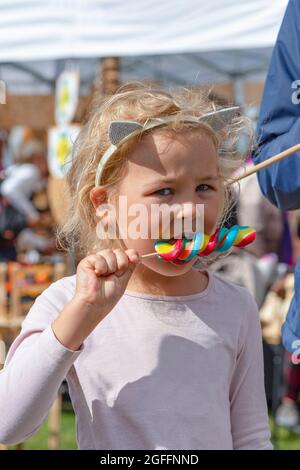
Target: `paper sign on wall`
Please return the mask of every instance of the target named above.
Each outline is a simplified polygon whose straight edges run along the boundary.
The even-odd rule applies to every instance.
[[[49,170],[52,176],[60,177],[64,177],[68,170],[70,166],[71,160],[71,153],[73,144],[77,137],[80,130],[80,126],[75,124],[71,125],[68,125],[50,128],[48,132],[48,162]]]
[[[78,103],[79,87],[79,72],[75,71],[64,71],[58,78],[56,83],[55,104],[55,120],[58,125],[70,123],[73,119],[75,115]]]

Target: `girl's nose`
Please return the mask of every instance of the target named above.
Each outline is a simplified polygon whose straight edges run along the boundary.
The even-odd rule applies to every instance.
[[[177,222],[181,220],[183,227],[183,231],[186,233],[203,231],[204,227],[204,205],[199,203],[189,202],[183,202],[180,206],[175,218]]]

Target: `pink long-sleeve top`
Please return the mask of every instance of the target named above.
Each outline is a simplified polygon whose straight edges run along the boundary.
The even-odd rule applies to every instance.
[[[246,289],[223,280],[216,274],[209,273],[209,281],[205,290],[198,294],[174,297],[143,294],[127,290],[116,306],[95,329],[78,351],[68,350],[56,338],[50,325],[75,294],[76,276],[69,276],[56,281],[37,298],[23,323],[21,332],[9,350],[4,368],[0,373],[0,442],[13,444],[25,440],[37,431],[46,417],[63,379],[67,379],[71,398],[77,418],[77,439],[79,449],[272,449],[264,389],[262,347],[262,341],[257,308],[253,299]]]

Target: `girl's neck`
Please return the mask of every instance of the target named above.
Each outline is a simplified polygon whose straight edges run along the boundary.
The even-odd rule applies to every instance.
[[[197,294],[205,290],[208,284],[208,276],[206,272],[200,272],[193,269],[186,273],[180,276],[175,276],[171,277],[163,276],[149,269],[141,264],[135,270],[129,281],[127,288],[128,290],[148,294],[172,296],[181,296]]]

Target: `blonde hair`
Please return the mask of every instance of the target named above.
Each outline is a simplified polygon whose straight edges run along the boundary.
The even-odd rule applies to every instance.
[[[237,140],[240,133],[247,125],[246,119],[239,115],[217,134],[203,124],[186,123],[180,120],[180,116],[185,114],[200,116],[221,107],[208,99],[208,94],[192,88],[181,88],[168,92],[140,82],[132,82],[120,87],[114,95],[106,97],[94,103],[88,119],[74,144],[71,157],[70,168],[66,176],[70,204],[66,212],[63,224],[58,228],[57,235],[58,244],[64,249],[73,249],[80,258],[86,254],[113,245],[110,240],[99,240],[96,233],[96,227],[98,221],[95,210],[90,199],[90,192],[94,186],[97,167],[104,153],[111,144],[108,135],[109,123],[114,120],[133,120],[144,125],[148,119],[171,115],[177,115],[176,121],[164,126],[164,128],[179,131],[189,128],[198,128],[209,135],[212,139],[218,152],[220,178],[225,181],[242,165],[244,158],[237,150]],[[100,183],[108,188],[108,193],[113,194],[113,189],[124,173],[126,157],[146,133],[156,132],[150,129],[142,134],[132,138],[120,146],[107,163],[103,172]],[[229,189],[224,188],[224,201],[222,213],[218,225],[223,224],[232,205],[232,196]]]

